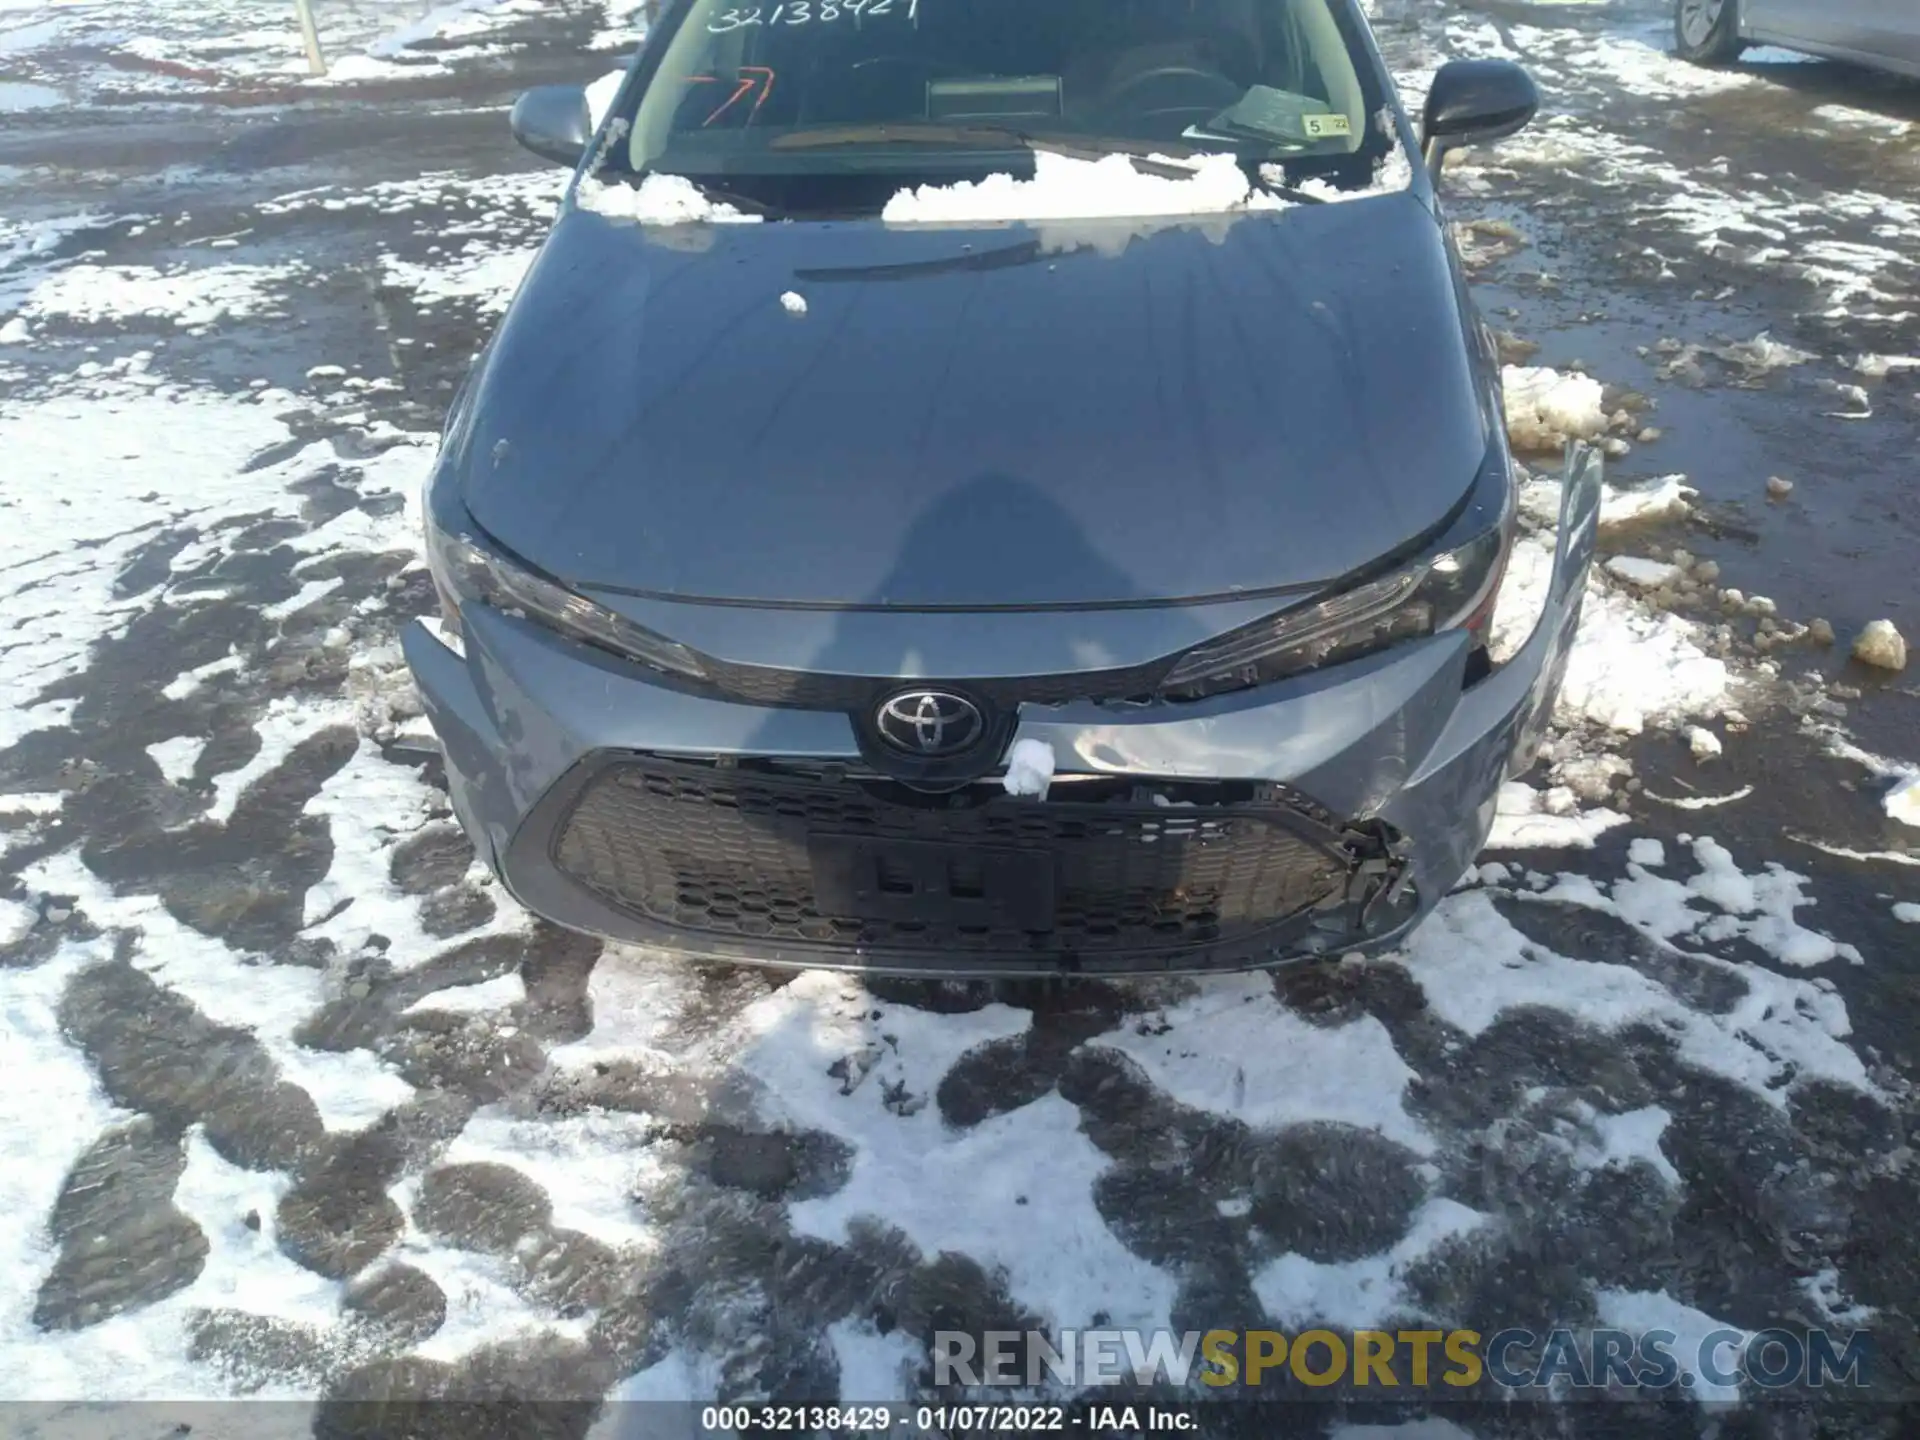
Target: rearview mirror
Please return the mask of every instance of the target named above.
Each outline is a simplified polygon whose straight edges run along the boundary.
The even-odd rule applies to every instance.
[[[513,135],[521,145],[541,157],[569,167],[578,166],[594,130],[584,87],[569,85],[550,85],[533,88],[520,95],[511,109],[510,123]]]
[[[1493,59],[1450,61],[1436,73],[1425,105],[1421,138],[1423,156],[1436,177],[1446,151],[1459,147],[1489,143],[1509,137],[1525,127],[1537,113],[1540,95],[1528,72],[1513,62]]]

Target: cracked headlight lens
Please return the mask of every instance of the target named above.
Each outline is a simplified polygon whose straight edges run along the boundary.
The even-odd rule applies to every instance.
[[[1261,620],[1186,652],[1161,681],[1160,694],[1167,699],[1190,700],[1266,684],[1324,666],[1353,660],[1406,640],[1462,627],[1473,633],[1475,646],[1482,649],[1514,531],[1511,513],[1499,525],[1457,548],[1423,560],[1400,571]]]

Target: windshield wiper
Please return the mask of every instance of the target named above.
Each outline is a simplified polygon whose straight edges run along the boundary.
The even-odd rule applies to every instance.
[[[898,144],[1004,147],[1010,142],[1018,147],[1082,159],[1096,159],[1115,154],[1128,155],[1142,172],[1169,178],[1186,178],[1193,172],[1169,159],[1191,158],[1201,152],[1178,142],[1146,142],[1095,136],[1044,134],[996,125],[952,125],[903,122],[885,122],[876,124],[831,126],[791,132],[770,140],[769,149],[819,149],[846,146]]]
[[[1277,184],[1262,180],[1259,184],[1259,188],[1282,199],[1299,204],[1328,204],[1326,196],[1309,192],[1283,184]]]

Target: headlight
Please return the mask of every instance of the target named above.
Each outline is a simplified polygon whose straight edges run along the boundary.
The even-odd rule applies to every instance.
[[[507,614],[532,619],[576,640],[670,674],[705,680],[706,673],[694,653],[633,623],[535,571],[470,534],[453,534],[436,525],[429,505],[426,529],[428,562],[442,600],[443,623],[459,634],[459,606],[475,601]]]
[[[1189,651],[1169,670],[1159,689],[1164,699],[1189,700],[1270,683],[1320,666],[1352,660],[1402,641],[1451,629],[1468,628],[1482,647],[1514,530],[1510,509],[1497,526],[1462,545],[1382,578],[1265,619]]]

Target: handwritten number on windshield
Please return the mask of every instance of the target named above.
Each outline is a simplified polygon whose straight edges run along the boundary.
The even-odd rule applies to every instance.
[[[706,24],[710,33],[723,34],[758,25],[802,26],[817,23],[832,23],[850,15],[857,25],[864,17],[903,14],[908,20],[917,22],[918,0],[848,0],[785,0],[769,9],[765,6],[727,9]]]

